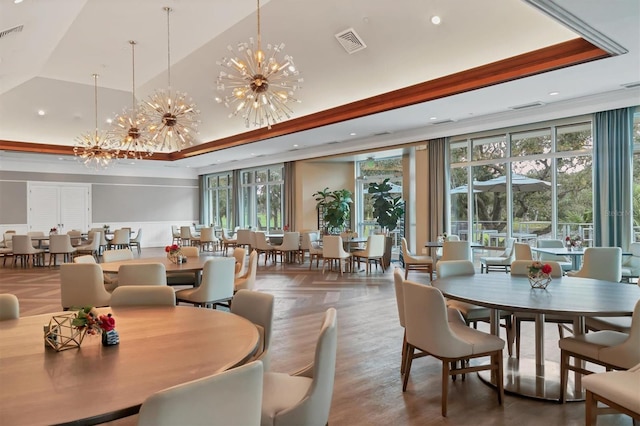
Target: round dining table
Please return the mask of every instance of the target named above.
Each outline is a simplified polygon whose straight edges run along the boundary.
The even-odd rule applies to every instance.
[[[99,308],[100,313],[112,312],[121,343],[113,346],[102,346],[100,335],[86,335],[80,347],[57,352],[45,346],[43,328],[55,314],[38,315],[0,322],[0,425],[97,424],[136,414],[145,399],[156,392],[175,385],[221,372],[244,363],[255,353],[259,339],[256,326],[243,317],[226,312],[201,308],[179,306],[175,307],[137,307]]]
[[[125,264],[136,264],[159,263],[165,264],[166,274],[190,272],[194,273],[196,286],[199,285],[202,270],[206,261],[215,257],[205,255],[201,255],[197,257],[188,257],[186,263],[175,263],[165,256],[140,258],[118,261],[101,263],[100,265],[103,271],[109,273],[118,273],[119,267]]]
[[[575,335],[585,334],[585,316],[631,316],[636,302],[640,299],[640,286],[607,281],[567,276],[555,279],[544,289],[531,287],[527,277],[494,273],[443,278],[433,281],[432,285],[440,290],[448,298],[486,307],[491,309],[491,334],[499,335],[499,311],[534,313],[535,319],[535,360],[524,358],[519,359],[510,357],[505,363],[505,391],[525,396],[547,400],[558,400],[560,395],[560,381],[559,362],[545,360],[544,347],[544,322],[546,313],[573,317],[573,331]],[[578,380],[569,384],[568,400],[582,400],[585,396]]]

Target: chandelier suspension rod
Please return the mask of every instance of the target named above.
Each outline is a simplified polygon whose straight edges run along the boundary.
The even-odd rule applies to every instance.
[[[261,37],[260,18],[260,0],[257,0],[257,43],[258,51],[261,51]]]
[[[168,64],[167,68],[168,78],[168,87],[171,87],[171,74],[170,67],[171,69],[170,48],[170,13],[173,9],[169,7],[164,7],[164,9],[167,13],[167,52]]]
[[[136,118],[136,108],[135,87],[135,46],[136,42],[130,39],[129,43],[131,44],[132,52],[132,116]]]
[[[99,133],[98,124],[98,93],[97,82],[98,74],[93,73],[95,74],[92,74],[94,78],[94,107],[95,115],[94,120],[95,118],[95,129],[96,141]]]

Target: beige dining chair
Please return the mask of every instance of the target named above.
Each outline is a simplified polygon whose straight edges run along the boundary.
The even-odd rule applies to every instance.
[[[263,362],[264,371],[268,371],[270,366],[270,353],[269,351],[273,326],[274,306],[274,296],[270,294],[266,293],[241,289],[235,294],[231,305],[230,312],[243,317],[252,322],[256,327],[260,337],[257,350],[249,361],[259,360]]]
[[[256,281],[257,264],[258,256],[256,250],[253,250],[249,256],[248,265],[246,272],[240,276],[236,275],[234,283],[234,293],[242,289],[250,290],[254,290]]]
[[[0,294],[0,321],[15,319],[19,319],[19,299],[13,294],[6,293],[4,294]]]
[[[167,284],[167,275],[165,265],[161,263],[138,263],[134,264],[123,264],[118,267],[118,287],[124,286],[135,285],[166,286]]]
[[[257,231],[253,234],[255,234],[255,239],[256,245],[255,249],[258,254],[258,258],[263,253],[265,257],[264,265],[266,266],[268,258],[273,258],[274,247],[269,242],[264,231]]]
[[[138,228],[138,230],[135,236],[136,237],[130,238],[130,248],[136,247],[139,255],[141,252],[142,231],[142,228]]]
[[[55,267],[57,264],[57,259],[58,255],[63,255],[63,262],[67,263],[71,261],[76,253],[77,249],[71,245],[71,240],[70,235],[66,234],[58,234],[56,235],[50,235],[49,260],[49,266],[51,266],[52,260]]]
[[[224,253],[225,257],[228,253],[228,249],[231,248],[235,248],[237,245],[237,239],[229,235],[229,230],[223,227],[221,236],[222,240],[222,249]]]
[[[592,374],[583,378],[582,383],[586,391],[585,408],[585,424],[588,426],[595,426],[597,423],[597,418],[598,414],[611,414],[611,409],[629,416],[635,420],[633,424],[640,423],[640,382],[640,364],[638,364],[628,370],[624,371],[611,371]],[[599,402],[609,407],[608,409],[598,407]]]
[[[189,226],[181,226],[180,228],[181,244],[186,246],[193,245],[199,245],[199,237],[194,236],[191,231],[191,227]]]
[[[251,250],[251,238],[252,240],[251,233],[254,232],[249,229],[238,229],[236,233],[236,243],[237,247],[245,248],[249,253]]]
[[[118,280],[116,274],[103,273],[103,277],[105,289],[109,292],[113,292],[113,291],[118,285]],[[74,257],[73,262],[76,263],[82,263],[87,264],[85,263],[95,264],[97,263],[96,259],[91,255],[83,255]]]
[[[199,286],[191,289],[183,289],[176,292],[176,298],[178,303],[183,302],[202,307],[211,307],[215,310],[218,305],[227,306],[233,297],[234,287],[235,259],[227,257],[213,258],[206,261],[203,268],[201,282]]]
[[[372,263],[376,265],[376,270],[379,264],[384,274],[385,268],[383,259],[385,248],[385,235],[371,235],[367,238],[367,242],[364,250],[355,251],[351,253],[354,262],[357,262],[359,269],[361,260],[366,263],[366,272],[367,274],[371,272],[371,267]]]
[[[111,301],[110,305],[113,307],[132,306],[176,306],[176,301],[175,292],[171,287],[165,286],[133,285],[120,286],[113,290],[111,297]]]
[[[640,242],[634,242],[629,245],[629,249],[630,255],[623,256],[623,261],[621,271],[622,276],[622,280],[626,282],[631,282],[632,278],[640,278]],[[638,280],[639,286],[640,284],[640,280]]]
[[[299,257],[300,251],[300,232],[284,232],[282,244],[273,246],[273,255],[274,263],[277,263],[277,256],[280,255],[280,262],[284,264],[289,258],[295,263]]]
[[[310,271],[312,267],[315,259],[317,269],[319,266],[319,262],[322,257],[323,251],[319,232],[313,231],[314,232],[303,233],[302,236],[303,258],[304,262],[304,250],[309,254],[310,265],[308,266]]]
[[[337,348],[337,314],[335,308],[329,308],[325,313],[315,350],[314,362],[301,370],[291,375],[283,373],[268,372],[264,373],[264,380],[262,405],[261,426],[292,425],[324,425],[328,424],[334,385]]]
[[[17,262],[20,261],[22,267],[28,267],[30,262],[34,265],[44,265],[44,255],[45,251],[42,249],[37,249],[33,247],[31,237],[27,235],[21,235],[13,234],[12,239],[13,267],[15,267]]]
[[[96,307],[109,306],[111,299],[111,295],[105,288],[103,282],[103,275],[101,267],[97,264],[85,263],[65,263],[60,266],[60,277],[61,303],[64,311],[74,307],[92,306]]]
[[[410,270],[420,270],[428,272],[430,281],[433,280],[433,259],[431,256],[423,255],[417,255],[413,254],[409,251],[407,242],[406,238],[402,237],[401,242],[401,247],[403,258],[405,273],[404,278],[407,279]]]
[[[566,274],[570,276],[596,279],[608,281],[620,282],[622,278],[622,249],[619,247],[589,247],[584,250],[582,266],[579,271],[571,271]]]
[[[177,225],[173,225],[171,226],[172,236],[172,244],[176,244],[180,245],[181,243],[181,235],[180,230]]]
[[[108,243],[109,248],[114,247],[112,248],[119,249],[130,249],[130,228],[122,228],[115,230],[113,237]]]
[[[76,253],[78,256],[85,255],[90,255],[94,257],[97,261],[99,257],[100,245],[100,232],[93,231],[89,231],[88,235],[88,239],[86,243],[76,246]]]
[[[529,261],[533,260],[532,250],[529,244],[514,242],[514,248],[515,260],[529,260]]]
[[[563,271],[570,271],[573,267],[572,261],[565,256],[561,256],[542,252],[538,252],[538,258],[541,262],[552,261],[557,262],[561,266]],[[563,241],[556,239],[538,239],[536,244],[538,248],[557,248],[561,249],[565,248]]]
[[[233,252],[233,256],[235,260],[235,277],[238,278],[244,274],[245,263],[246,259],[247,251],[244,247],[236,247]]]
[[[471,260],[471,254],[470,243],[467,241],[444,241],[442,249],[442,255],[438,262],[442,261],[461,260]]]
[[[204,227],[200,229],[200,245],[203,251],[211,251],[215,252],[218,248],[220,240],[215,236],[214,228],[210,227]]]
[[[300,232],[300,253],[301,263],[304,263],[307,254],[313,243],[317,242],[319,239],[319,235],[318,231],[310,230],[304,230]]]
[[[502,270],[509,273],[510,265],[515,259],[515,252],[514,248],[515,238],[507,238],[504,251],[497,256],[480,257],[481,272],[489,273],[490,270]]]
[[[344,250],[342,238],[340,236],[328,235],[323,236],[323,253],[322,251],[323,263],[322,272],[324,275],[325,268],[328,262],[330,271],[332,269],[332,265],[334,261],[338,263],[339,272],[341,276],[347,264],[351,270],[352,266],[352,255]]]
[[[179,425],[202,426],[228,426],[232,425],[253,426],[259,426],[260,422],[263,387],[263,366],[260,361],[256,361],[215,374],[177,385],[153,394],[144,401],[140,408],[137,426],[172,426]]]
[[[122,261],[126,260],[130,260],[134,258],[134,254],[131,250],[127,248],[128,249],[122,249],[106,250],[103,254],[103,261],[106,263]]]
[[[403,283],[404,297],[405,321],[408,347],[405,357],[406,369],[403,380],[403,392],[406,391],[415,350],[420,350],[442,361],[441,415],[445,418],[447,413],[448,377],[483,370],[489,370],[495,373],[498,401],[501,406],[504,399],[503,363],[503,350],[505,342],[499,337],[476,330],[462,323],[448,321],[444,297],[440,291],[433,287],[406,281]],[[490,357],[490,363],[467,365],[466,360]]]

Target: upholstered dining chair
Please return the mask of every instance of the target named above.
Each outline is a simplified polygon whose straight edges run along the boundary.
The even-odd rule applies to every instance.
[[[112,247],[116,249],[126,249],[124,248],[130,249],[130,229],[126,228],[122,228],[114,231],[114,237],[109,241],[108,246],[110,248]]]
[[[136,247],[139,255],[141,253],[141,249],[142,233],[142,228],[138,228],[138,230],[135,236],[136,237],[130,238],[130,248]]]
[[[37,249],[33,247],[30,235],[21,235],[13,234],[12,239],[13,267],[19,261],[21,262],[21,266],[28,267],[30,260],[34,265],[39,264],[44,264],[44,255],[45,251],[42,249]]]
[[[86,244],[82,244],[75,247],[77,255],[92,255],[97,261],[98,259],[100,248],[100,232],[93,231],[89,231],[88,235],[88,239]]]
[[[213,258],[206,261],[203,268],[202,276],[200,286],[190,289],[184,289],[176,292],[176,298],[178,303],[183,302],[190,303],[196,306],[206,307],[210,306],[214,309],[219,305],[228,306],[233,297],[234,285],[235,259],[226,257],[221,258]]]
[[[624,256],[621,270],[622,276],[622,281],[630,282],[632,278],[640,278],[640,242],[634,242],[629,245],[630,256]],[[640,286],[640,279],[638,282]]]
[[[515,253],[514,248],[515,238],[507,238],[505,244],[505,250],[497,256],[480,257],[481,273],[485,272],[487,273],[491,270],[504,270],[505,272],[509,272],[510,265],[515,259]]]
[[[252,238],[251,233],[254,232],[249,229],[239,229],[236,233],[237,246],[240,247],[245,248],[249,253],[251,250],[251,240]]]
[[[217,251],[218,246],[220,241],[215,235],[214,228],[210,227],[204,227],[200,229],[200,244],[203,251]]]
[[[72,246],[76,247],[82,244],[82,230],[73,229],[67,232],[67,233],[70,237],[70,239]]]
[[[338,263],[339,271],[342,276],[343,271],[347,264],[352,268],[352,255],[344,250],[341,236],[325,235],[323,238],[323,253],[322,251],[323,262],[322,273],[324,273],[326,264],[329,263],[329,269],[331,269],[332,263],[337,260]]]
[[[406,238],[402,237],[401,242],[401,248],[403,257],[405,273],[404,278],[407,279],[409,270],[423,270],[429,273],[430,277],[430,280],[433,280],[433,260],[431,256],[421,255],[417,255],[413,254],[409,251],[407,242]]]
[[[237,278],[243,275],[244,273],[247,250],[242,247],[235,247],[233,253],[233,257],[235,260],[235,277]]]
[[[309,253],[314,243],[316,243],[319,239],[319,232],[312,230],[304,230],[300,232],[300,245],[301,263],[304,263],[307,253]]]
[[[385,235],[371,235],[367,238],[367,242],[364,250],[360,250],[352,252],[353,261],[357,261],[359,266],[362,259],[366,264],[366,273],[371,273],[371,264],[374,263],[377,269],[378,263],[384,273],[385,269],[383,259],[385,248]]]
[[[595,426],[597,423],[597,417],[600,410],[604,414],[609,414],[610,410],[598,409],[599,402],[604,404],[616,411],[627,415],[635,419],[634,424],[640,423],[640,398],[638,397],[640,390],[640,364],[638,364],[628,370],[624,371],[611,371],[592,374],[583,378],[582,383],[586,391],[585,410],[585,424],[588,426]]]
[[[119,286],[112,292],[110,305],[113,307],[128,306],[176,306],[176,298],[174,290],[170,287],[166,286],[132,285],[126,286]]]
[[[263,387],[263,365],[259,360],[212,375],[177,385],[153,394],[145,400],[140,408],[137,426],[174,426],[179,424],[197,426],[227,426],[231,425],[258,426],[260,422]]]
[[[223,227],[221,236],[222,240],[222,249],[224,253],[225,257],[228,253],[228,249],[231,248],[235,248],[237,245],[237,239],[229,235],[229,230]]]
[[[19,319],[19,300],[15,295],[6,293],[7,294],[0,294],[0,321],[14,319]]]
[[[103,273],[100,265],[88,263],[65,263],[60,266],[60,277],[61,303],[64,310],[74,307],[91,306],[100,307],[109,305],[111,300],[111,295],[105,288],[103,281]]]
[[[446,417],[447,411],[448,377],[483,370],[490,370],[495,372],[497,387],[498,401],[500,405],[504,399],[503,367],[502,363],[505,342],[496,336],[473,329],[462,323],[448,321],[444,297],[440,291],[433,287],[405,281],[403,285],[404,299],[405,319],[408,347],[405,357],[406,369],[403,381],[403,393],[407,387],[414,351],[418,349],[442,361],[442,377],[441,410],[442,416]],[[486,364],[467,366],[466,360],[484,357],[490,357],[490,362]],[[458,361],[463,365],[458,369]]]
[[[261,254],[265,254],[265,258],[264,265],[266,266],[268,258],[272,258],[273,254],[274,247],[269,242],[264,231],[255,231],[254,233],[256,246],[255,249],[259,257]]]
[[[449,235],[445,237],[443,242],[448,241],[460,241],[460,239],[459,235],[453,234],[454,235]],[[443,247],[438,247],[436,250],[436,260],[440,260],[443,254]]]
[[[180,245],[181,243],[181,235],[180,230],[177,225],[173,225],[171,226],[172,238],[172,244],[176,244]]]
[[[582,363],[577,361],[585,361],[603,366],[609,370],[623,370],[631,368],[640,362],[640,299],[635,305],[632,317],[632,321],[629,333],[623,333],[611,330],[604,330],[560,339],[558,343],[561,353],[561,363],[560,402],[564,403],[566,398],[566,391],[569,369],[579,374],[589,374],[593,372],[582,367]],[[569,361],[572,357],[575,361],[574,365]]]
[[[260,338],[257,350],[249,361],[260,360],[263,362],[264,370],[268,372],[270,364],[270,355],[269,351],[273,326],[274,304],[274,296],[270,294],[242,289],[234,295],[233,302],[230,309],[231,313],[242,316],[252,322],[257,328]]]
[[[314,362],[291,376],[283,373],[267,372],[264,375],[261,426],[292,425],[324,425],[328,423],[334,386],[337,349],[337,314],[335,308],[329,308],[325,313],[319,337],[316,344]]]
[[[566,257],[542,252],[538,252],[538,258],[541,262],[552,261],[557,262],[561,266],[563,271],[569,271],[572,269],[573,265],[572,261]],[[537,239],[537,248],[565,248],[563,241],[558,239]]]
[[[242,289],[254,290],[255,286],[256,278],[257,267],[258,253],[254,249],[249,256],[248,265],[246,272],[240,276],[236,275],[234,282],[234,292],[237,292]]]
[[[125,260],[130,260],[134,258],[133,252],[128,248],[122,249],[106,250],[103,254],[103,260],[105,263],[122,261]]]
[[[303,242],[307,239],[308,249],[306,250],[308,253],[310,262],[309,269],[310,271],[313,265],[314,259],[316,263],[316,268],[320,267],[319,266],[319,262],[322,257],[323,251],[319,232],[312,232],[303,234]]]
[[[282,244],[274,246],[273,247],[274,262],[277,262],[277,256],[280,255],[280,262],[284,264],[287,258],[290,257],[295,262],[299,256],[300,250],[300,232],[284,232],[283,237]]]
[[[118,282],[117,275],[113,274],[103,273],[103,277],[105,289],[109,292],[111,292],[118,286]],[[97,263],[96,259],[91,255],[82,255],[74,257],[73,261],[74,263],[93,264]]]
[[[589,247],[584,250],[583,261],[581,269],[577,271],[570,271],[566,275],[577,277],[597,279],[618,282],[622,280],[622,249],[618,247]]]
[[[532,250],[529,244],[514,242],[514,248],[515,260],[529,260],[529,261],[533,260]]]
[[[118,267],[118,287],[132,285],[167,286],[167,277],[165,264],[159,263],[133,263],[131,264],[123,264]]]
[[[50,235],[49,260],[49,266],[51,266],[52,260],[55,267],[57,263],[57,256],[62,254],[64,262],[70,262],[78,250],[72,246],[71,242],[70,235],[66,234],[58,234],[56,235]]]
[[[438,261],[463,260],[471,260],[471,254],[470,243],[467,241],[444,241],[442,249],[442,256]]]

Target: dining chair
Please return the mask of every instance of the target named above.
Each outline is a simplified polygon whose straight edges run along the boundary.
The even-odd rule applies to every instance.
[[[118,287],[124,286],[135,285],[166,286],[167,284],[167,275],[165,265],[161,263],[134,263],[130,264],[123,264],[118,267]]]
[[[181,243],[181,235],[180,230],[177,225],[171,225],[172,239],[172,244],[176,244],[180,245]]]
[[[261,426],[292,425],[324,425],[328,424],[334,385],[337,348],[337,314],[335,308],[329,308],[325,313],[322,325],[315,349],[314,363],[291,375],[283,373],[268,372],[264,373],[264,378],[261,421]]]
[[[514,245],[515,260],[529,260],[529,261],[533,260],[532,250],[529,244],[516,242]]]
[[[270,353],[269,351],[273,326],[274,304],[274,296],[271,294],[244,289],[240,289],[234,296],[233,301],[231,305],[230,312],[243,317],[252,322],[256,327],[260,337],[257,350],[249,361],[259,360],[263,362],[264,371],[268,371],[270,366]]]
[[[249,229],[239,229],[236,233],[236,243],[237,247],[241,247],[247,249],[250,253],[251,249],[251,233],[254,232]]]
[[[202,307],[211,307],[215,310],[217,305],[228,306],[233,297],[235,265],[235,259],[224,257],[222,258],[213,258],[208,260],[204,263],[200,286],[190,289],[183,289],[176,292],[176,299],[178,303],[183,302]]]
[[[171,272],[167,277],[167,285],[173,286],[178,285],[184,285],[197,286],[197,281],[196,274],[193,272]],[[197,246],[185,246],[180,249],[183,256],[187,257],[187,259],[192,258],[198,258],[200,255],[200,248]]]
[[[558,341],[558,345],[561,350],[561,360],[560,402],[565,403],[569,369],[578,374],[591,374],[591,371],[582,366],[584,361],[604,366],[608,370],[627,370],[640,362],[640,299],[634,306],[629,334],[610,330],[604,330],[563,338]],[[570,361],[571,357],[576,361],[573,365]]]
[[[49,260],[49,266],[51,266],[52,260],[55,267],[57,264],[57,255],[63,255],[63,260],[65,263],[71,261],[77,250],[76,248],[72,246],[71,241],[70,235],[66,234],[59,234],[55,235],[50,235]]]
[[[375,264],[377,269],[379,263],[383,273],[385,272],[385,268],[383,259],[385,248],[385,243],[386,235],[371,235],[367,238],[367,242],[364,250],[353,251],[351,254],[353,258],[352,261],[358,261],[358,268],[360,265],[360,261],[363,260],[366,264],[366,272],[367,274],[371,272],[371,263]]]
[[[110,305],[113,307],[130,306],[176,306],[176,298],[174,290],[170,287],[166,286],[132,285],[126,286],[120,286],[113,290],[111,297],[111,301]]]
[[[230,236],[229,234],[229,230],[223,227],[221,236],[222,240],[222,249],[224,253],[225,257],[228,253],[228,249],[231,248],[235,248],[237,245],[237,239]]]
[[[344,250],[341,236],[327,235],[323,236],[323,253],[322,251],[323,263],[322,272],[324,275],[325,267],[328,262],[330,270],[334,261],[338,262],[339,272],[342,276],[344,268],[348,265],[352,268],[352,255]]]
[[[629,245],[630,256],[624,256],[621,271],[623,281],[630,282],[632,278],[640,278],[640,242],[634,242]],[[640,279],[638,282],[640,286]]]
[[[307,254],[313,243],[318,241],[319,237],[318,231],[310,230],[301,230],[300,233],[300,255],[301,263],[304,263]]]
[[[48,249],[49,244],[49,240],[47,239],[42,238],[39,240],[31,240],[31,243],[34,248],[44,249]],[[45,233],[41,231],[30,231],[26,233],[30,237],[45,237]]]
[[[233,252],[233,256],[235,260],[235,278],[238,278],[244,274],[245,263],[247,252],[246,248],[240,247],[236,247]]]
[[[273,246],[273,255],[274,263],[277,263],[277,256],[280,255],[280,262],[284,264],[286,259],[290,257],[293,262],[295,262],[299,256],[300,248],[300,232],[284,232],[283,237],[282,244]]]
[[[565,256],[561,256],[542,252],[538,252],[538,260],[542,262],[553,261],[559,263],[563,271],[570,271],[573,267],[572,261]],[[566,247],[565,246],[562,240],[556,239],[538,239],[536,244],[538,248],[558,248],[562,249]]]
[[[122,261],[125,260],[130,260],[134,258],[133,252],[128,248],[124,249],[120,249],[106,250],[103,254],[103,260],[105,263]]]
[[[112,247],[116,249],[130,249],[130,228],[123,228],[115,230],[113,238],[108,242],[108,248]]]
[[[33,265],[44,265],[44,255],[45,251],[42,249],[37,249],[33,247],[31,237],[27,235],[23,235],[13,234],[12,239],[13,267],[19,260],[22,267],[28,267],[30,260]]]
[[[442,249],[442,256],[438,261],[465,260],[471,260],[471,256],[470,243],[467,241],[444,241]]]
[[[86,244],[82,244],[75,247],[77,256],[87,254],[93,256],[97,261],[99,257],[100,245],[100,232],[93,231],[89,231],[88,235],[88,239]]]
[[[240,276],[236,275],[234,282],[234,292],[237,292],[242,289],[253,290],[255,289],[257,267],[258,253],[254,249],[249,256],[248,266],[246,272]]]
[[[81,245],[82,241],[82,231],[77,229],[73,229],[67,232],[67,233],[70,237],[71,245],[75,247]]]
[[[460,239],[459,235],[453,234],[454,235],[449,235],[445,237],[443,243],[447,241],[460,241]],[[438,247],[436,250],[436,260],[440,260],[443,254],[443,247]]]
[[[610,371],[592,374],[583,378],[582,384],[586,391],[585,408],[585,421],[587,426],[597,425],[597,418],[599,411],[603,414],[610,414],[611,409],[629,416],[633,419],[635,424],[640,422],[640,398],[638,397],[640,390],[640,364],[638,364],[628,370],[624,371]],[[607,405],[610,409],[602,409],[598,408],[598,402]]]
[[[231,425],[260,426],[261,407],[263,391],[263,365],[259,360],[215,374],[177,385],[158,392],[145,399],[140,408],[137,426],[173,426],[182,424],[196,426],[227,426]]]
[[[19,319],[19,299],[13,294],[6,293],[4,294],[0,294],[0,321],[15,319]]]
[[[421,255],[417,255],[413,254],[409,251],[407,242],[406,238],[402,237],[401,242],[401,247],[404,265],[405,272],[404,279],[407,279],[409,270],[423,270],[429,273],[430,277],[430,281],[433,280],[433,259],[431,256]]]
[[[256,248],[255,249],[259,257],[261,254],[265,254],[265,259],[264,264],[266,267],[267,260],[273,256],[274,248],[269,242],[264,231],[255,231],[254,235],[255,235]]]
[[[405,356],[406,369],[403,380],[403,392],[406,391],[415,349],[420,350],[442,361],[441,415],[446,418],[447,412],[448,377],[483,370],[489,370],[495,373],[495,380],[497,385],[498,402],[501,406],[504,399],[503,362],[503,350],[505,342],[496,336],[473,329],[462,323],[448,321],[444,297],[438,289],[404,280],[403,285],[406,333],[408,346]],[[489,364],[475,364],[467,366],[466,360],[490,356]]]
[[[96,233],[100,232],[99,243],[99,248],[98,255],[102,255],[103,252],[107,250],[109,241],[107,240],[106,236],[106,232],[105,228],[91,228],[90,232],[91,231],[92,231]]]
[[[217,251],[218,245],[220,241],[215,235],[213,227],[204,227],[200,229],[200,244],[203,251],[213,251],[213,252]]]
[[[103,272],[103,278],[105,289],[109,292],[111,292],[117,287],[118,283],[117,275],[109,274]],[[83,255],[79,256],[74,256],[73,263],[93,264],[97,263],[96,259],[91,255]]]
[[[302,254],[303,260],[304,262],[304,250],[309,254],[310,265],[308,266],[310,271],[313,265],[314,259],[316,263],[316,268],[319,267],[319,261],[322,257],[323,250],[320,241],[320,234],[316,231],[312,231],[314,232],[302,233],[302,247],[304,247]]]
[[[589,247],[584,250],[582,266],[579,271],[570,271],[566,275],[577,277],[597,279],[608,281],[620,282],[622,278],[622,249],[618,247]]]
[[[98,307],[109,306],[111,299],[111,295],[105,288],[103,282],[103,273],[100,265],[88,263],[65,263],[60,266],[60,279],[61,303],[64,310],[76,307],[91,306]]]
[[[490,270],[503,270],[508,273],[510,268],[511,263],[515,260],[515,252],[514,248],[515,238],[507,238],[504,251],[497,256],[480,257],[481,272],[489,273]]]
[[[138,228],[138,230],[135,236],[136,237],[130,238],[130,248],[136,247],[139,255],[141,252],[141,248],[142,234],[142,228]]]
[[[199,237],[194,236],[191,231],[191,226],[181,226],[180,229],[181,245],[187,246],[194,245],[199,245],[200,242]]]

